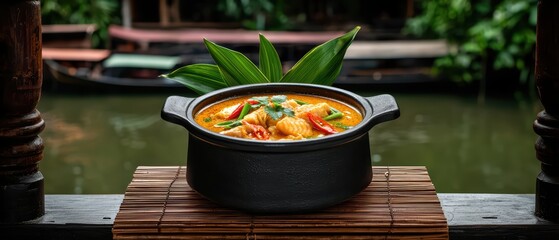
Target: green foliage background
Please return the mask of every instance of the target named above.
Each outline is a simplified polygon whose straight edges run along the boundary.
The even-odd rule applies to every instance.
[[[236,20],[240,21],[243,26],[248,29],[265,30],[283,30],[290,27],[289,19],[288,18],[284,11],[285,4],[283,0],[221,0],[218,5],[218,10],[223,12],[226,15],[231,17]]]
[[[483,79],[488,67],[493,70],[508,69],[517,69],[520,73],[519,80],[524,83],[532,76],[531,71],[532,67],[529,60],[533,58],[536,36],[537,0],[427,0],[420,3],[421,13],[407,22],[404,32],[408,34],[422,38],[441,38],[446,39],[455,46],[450,55],[436,60],[435,65],[437,74],[442,74],[453,80],[463,82],[470,82]]]
[[[108,26],[111,24],[116,24],[120,22],[120,15],[118,11],[120,0],[41,0],[42,24],[95,24],[99,30],[94,35],[92,40],[94,47],[105,47],[108,34]]]

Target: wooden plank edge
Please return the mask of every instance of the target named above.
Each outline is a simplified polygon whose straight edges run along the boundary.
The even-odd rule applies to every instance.
[[[533,215],[534,205],[534,194],[438,194],[443,209],[448,221],[450,239],[555,239],[559,234],[559,223],[554,223],[538,219]],[[46,195],[46,215],[39,219],[23,223],[13,224],[0,224],[3,239],[112,239],[112,228],[116,214],[124,196],[120,195]]]

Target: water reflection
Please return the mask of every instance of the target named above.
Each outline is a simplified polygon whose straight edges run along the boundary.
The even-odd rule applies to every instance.
[[[151,126],[157,122],[160,121],[160,117],[155,115],[145,116],[129,115],[127,116],[116,116],[109,118],[109,123],[113,126],[115,131],[117,135],[121,140],[121,144],[133,149],[141,149],[146,147],[146,142],[141,135],[141,131]]]
[[[437,189],[443,192],[493,192],[524,193],[533,192],[535,187],[535,178],[539,170],[539,162],[535,159],[534,144],[536,136],[531,127],[538,108],[521,108],[509,99],[489,100],[485,105],[479,105],[474,97],[400,95],[396,95],[402,111],[401,119],[375,127],[371,132],[372,152],[373,156],[380,155],[378,165],[423,165],[427,166]]]
[[[475,96],[459,96],[448,94],[409,94],[393,93],[401,107],[401,115],[399,119],[376,126],[370,133],[372,162],[376,165],[420,165],[427,166],[438,192],[485,192],[528,193],[534,191],[535,178],[539,170],[539,163],[535,158],[533,147],[536,137],[531,128],[532,122],[540,109],[537,104],[527,101],[516,101],[512,99],[488,99],[484,105],[478,105]],[[136,167],[142,165],[183,165],[186,159],[187,135],[183,128],[160,119],[160,111],[167,94],[117,96],[113,95],[66,95],[44,94],[38,107],[47,125],[41,136],[45,143],[45,156],[40,168],[45,176],[46,193],[123,193]],[[365,96],[373,96],[377,93],[357,92]]]
[[[45,143],[45,157],[39,166],[45,177],[46,193],[123,193],[132,176],[133,172],[138,165],[177,165],[184,164],[186,153],[186,134],[182,129],[161,120],[159,115],[165,96],[69,96],[48,94],[43,96],[38,108],[47,124],[46,130],[40,134]]]

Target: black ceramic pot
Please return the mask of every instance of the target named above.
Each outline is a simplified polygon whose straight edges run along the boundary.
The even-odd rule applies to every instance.
[[[187,181],[190,187],[206,198],[220,205],[254,213],[283,213],[316,210],[340,203],[360,192],[370,184],[372,175],[368,132],[375,125],[382,122],[395,119],[399,116],[399,109],[393,97],[388,94],[365,98],[345,90],[319,85],[278,83],[268,84],[246,85],[215,91],[196,98],[173,96],[168,97],[162,110],[162,119],[184,126],[188,131]],[[340,133],[313,139],[294,141],[263,141],[234,138],[209,131],[199,126],[194,120],[194,115],[206,106],[228,98],[247,95],[261,95],[265,94],[294,93],[315,95],[339,100],[356,108],[363,116],[363,121],[353,128]]]

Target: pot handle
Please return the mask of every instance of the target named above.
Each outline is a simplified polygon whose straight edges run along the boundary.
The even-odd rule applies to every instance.
[[[186,114],[186,110],[189,103],[195,99],[193,98],[189,98],[178,96],[169,96],[166,100],[162,109],[161,114],[161,118],[169,122],[177,124],[186,127],[187,118]]]
[[[386,121],[397,119],[400,115],[400,111],[398,106],[393,96],[386,94],[370,97],[364,97],[371,105],[373,109],[373,112],[369,123],[373,126]]]

